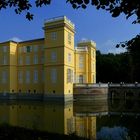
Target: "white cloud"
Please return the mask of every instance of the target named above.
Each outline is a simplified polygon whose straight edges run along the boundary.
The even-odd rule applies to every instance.
[[[8,40],[11,40],[17,42],[21,42],[22,40],[20,38],[16,37],[13,37]]]
[[[107,41],[101,44],[101,46],[100,44],[98,48],[102,51],[100,52],[107,53],[112,53],[117,54],[122,53],[126,51],[126,49],[121,47],[120,48],[116,48],[116,45],[120,42],[117,42],[113,40],[107,40]]]

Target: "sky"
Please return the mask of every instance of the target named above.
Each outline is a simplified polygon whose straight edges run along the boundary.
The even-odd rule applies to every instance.
[[[17,41],[21,41],[33,39],[40,38],[44,37],[44,32],[42,28],[46,19],[48,19],[59,16],[63,16],[64,15],[68,17],[75,25],[76,34],[75,35],[75,47],[77,43],[77,42],[84,39],[92,40],[96,42],[97,51],[98,50],[99,50],[103,53],[119,53],[124,51],[123,49],[119,48],[120,49],[115,48],[115,45],[120,42],[128,40],[134,37],[138,34],[140,33],[140,25],[136,24],[132,24],[134,17],[130,18],[132,19],[127,20],[123,14],[120,16],[116,18],[112,18],[110,13],[106,11],[102,10],[98,10],[97,11],[95,7],[89,5],[87,9],[80,9],[76,10],[72,8],[70,4],[66,4],[66,0],[52,0],[52,4],[48,6],[44,6],[41,8],[32,7],[31,11],[34,15],[34,17],[33,21],[29,21],[25,18],[25,14],[24,12],[20,15],[16,15],[13,9],[0,10],[0,42],[2,42],[13,39],[13,40]]]

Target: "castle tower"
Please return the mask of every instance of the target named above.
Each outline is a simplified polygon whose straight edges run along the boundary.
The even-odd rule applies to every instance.
[[[95,42],[94,42],[90,40],[86,40],[79,42],[77,45],[77,47],[75,53],[75,76],[76,78],[75,82],[78,83],[96,83],[96,46]]]
[[[44,89],[45,93],[45,98],[48,99],[61,99],[65,101],[67,100],[71,100],[73,97],[73,83],[74,63],[74,32],[75,34],[74,28],[74,24],[68,19],[64,16],[65,17],[59,17],[51,19],[46,21],[44,26],[45,34],[45,49],[44,47],[45,55],[45,61],[44,65],[45,77]]]

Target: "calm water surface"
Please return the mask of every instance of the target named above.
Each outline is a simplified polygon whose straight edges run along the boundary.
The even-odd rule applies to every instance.
[[[12,102],[0,101],[0,124],[7,123],[13,126],[18,126],[33,129],[37,129],[43,131],[58,133],[63,134],[68,134],[75,133],[76,135],[91,139],[92,140],[96,140],[94,139],[101,140],[139,140],[140,138],[140,101],[130,101],[126,100],[126,101],[113,100],[111,101],[88,101],[84,102],[76,101],[78,102],[61,103],[57,103],[51,102],[47,103],[45,102],[17,101]]]

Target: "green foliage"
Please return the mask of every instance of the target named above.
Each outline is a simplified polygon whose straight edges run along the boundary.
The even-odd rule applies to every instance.
[[[118,43],[116,47],[126,47],[128,51],[130,61],[132,69],[131,67],[131,77],[132,81],[139,81],[140,83],[140,73],[139,75],[140,69],[140,34],[130,40],[129,41],[121,42],[119,45]]]
[[[132,75],[133,77],[133,75],[132,71],[133,67],[131,63],[131,58],[129,54],[128,53],[116,54],[115,55],[110,53],[108,54],[101,54],[98,50],[97,52],[96,61],[97,81],[98,82],[111,82],[115,83],[124,82],[129,82],[127,83],[133,82]]]
[[[135,19],[133,23],[140,23],[140,1],[138,0],[67,0],[67,2],[71,3],[72,7],[75,9],[81,8],[85,9],[86,8],[88,4],[90,4],[96,7],[96,9],[103,9],[110,12],[112,15],[112,17],[118,17],[121,13],[125,14],[127,19],[133,15],[137,16],[136,17],[136,21]]]

